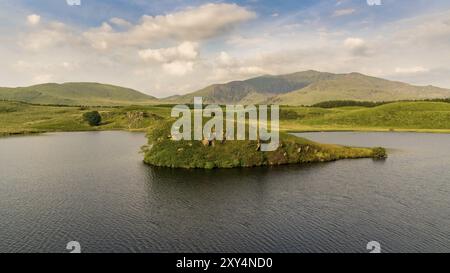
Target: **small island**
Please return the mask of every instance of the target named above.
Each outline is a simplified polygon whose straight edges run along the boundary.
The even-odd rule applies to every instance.
[[[148,134],[148,144],[142,148],[144,155],[144,162],[150,165],[162,167],[193,169],[233,168],[242,167],[275,166],[279,165],[334,161],[342,159],[370,158],[379,159],[386,158],[387,154],[384,148],[356,148],[337,145],[321,144],[285,133],[280,133],[280,144],[277,150],[269,152],[264,152],[260,150],[261,143],[257,141],[210,141],[206,140],[202,141],[173,141],[170,136],[171,122],[163,121],[153,125]]]

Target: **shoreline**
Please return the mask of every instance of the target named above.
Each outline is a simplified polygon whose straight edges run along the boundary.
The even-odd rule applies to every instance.
[[[296,129],[298,130],[290,129],[281,129],[280,131],[288,133],[309,133],[332,132],[349,132],[372,133],[410,133],[421,133],[444,134],[450,134],[450,129],[398,129],[376,128],[370,129],[372,128],[332,128],[328,129],[320,128],[309,128],[307,129]]]
[[[59,130],[39,131],[32,131],[26,132],[22,131],[12,132],[0,132],[0,139],[4,137],[25,136],[29,136],[46,134],[51,133],[70,133],[91,132],[118,132],[116,131],[145,133],[147,133],[147,128],[144,129],[115,129],[93,130],[66,130],[68,131],[63,130]]]
[[[303,129],[281,129],[280,132],[291,133],[311,133],[342,132],[379,133],[420,133],[443,134],[450,134],[450,129],[403,129],[369,128],[331,128],[327,129],[323,128],[307,128]],[[36,135],[50,133],[60,133],[83,132],[104,132],[113,131],[136,132],[140,132],[144,133],[148,131],[148,128],[134,129],[109,129],[77,130],[53,130],[31,131],[20,131],[4,132],[0,132],[0,138],[6,137],[23,136]]]

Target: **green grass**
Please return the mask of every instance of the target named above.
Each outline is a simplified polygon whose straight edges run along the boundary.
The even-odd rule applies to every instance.
[[[239,141],[215,142],[214,146],[205,147],[200,141],[184,141],[176,142],[169,139],[171,125],[173,120],[169,118],[171,108],[164,106],[93,107],[41,106],[16,102],[1,102],[0,104],[0,135],[69,131],[131,130],[133,131],[149,131],[149,145],[145,150],[145,162],[151,165],[179,168],[225,168],[307,163],[312,162],[322,162],[348,158],[383,157],[386,152],[382,149],[356,148],[320,144],[304,139],[281,133],[281,145],[275,152],[261,152],[257,150],[258,143],[254,141]],[[299,116],[306,117],[317,117],[326,115],[329,110],[308,108],[293,108],[288,110],[295,114],[287,116],[289,122],[296,121]],[[102,117],[102,124],[98,126],[90,126],[83,118],[83,114],[91,111],[98,111]]]
[[[60,84],[51,83],[27,87],[11,88],[0,88],[0,100],[20,101],[37,104],[68,105],[119,105],[142,104],[156,103],[157,99],[132,89],[111,85],[95,83],[68,83]]]
[[[280,115],[280,130],[285,131],[340,131],[344,130],[363,131],[393,131],[442,132],[450,132],[450,103],[438,102],[397,102],[369,108],[356,106],[325,109],[313,107],[282,107]],[[169,118],[171,109],[166,105],[160,105],[109,107],[42,106],[16,102],[0,101],[0,135],[69,131],[114,130],[132,130],[145,131],[156,120]],[[90,111],[99,111],[102,116],[102,125],[95,127],[89,126],[83,119],[83,114]]]
[[[397,102],[369,108],[363,107],[347,107],[328,109],[318,108],[286,107],[281,111],[289,111],[296,112],[298,116],[296,119],[286,119],[281,121],[281,129],[289,131],[335,131],[344,130],[367,131],[393,131],[391,130],[404,131],[433,132],[450,132],[450,104],[441,102]]]
[[[170,108],[154,106],[103,107],[40,106],[17,102],[10,102],[0,101],[0,135],[26,134],[47,132],[76,131],[122,130],[131,130],[146,131],[150,124],[154,121],[167,117],[170,113]],[[102,124],[99,126],[90,126],[83,118],[83,114],[90,111],[98,111],[102,116]]]
[[[205,145],[200,141],[174,141],[170,139],[170,134],[171,122],[163,121],[154,124],[148,133],[149,143],[143,149],[145,156],[144,162],[151,165],[163,167],[178,168],[206,168],[204,169],[268,166],[317,162],[324,162],[342,159],[359,158],[382,158],[386,156],[385,150],[381,148],[353,148],[334,145],[328,145],[316,143],[308,140],[283,133],[280,136],[280,146],[276,151],[268,152],[258,151],[258,141],[216,141],[209,145]]]

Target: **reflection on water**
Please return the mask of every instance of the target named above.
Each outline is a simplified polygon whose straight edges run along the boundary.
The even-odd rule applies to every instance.
[[[145,142],[143,134],[116,132],[70,133],[0,139],[0,252],[64,252],[66,243],[73,240],[79,241],[86,252],[361,252],[365,252],[367,242],[375,240],[381,243],[384,251],[420,252],[433,251],[450,251],[450,182],[449,160],[450,140],[449,135],[364,133],[346,133],[306,134],[310,138],[322,142],[394,148],[386,161],[365,159],[316,164],[267,168],[221,170],[176,170],[146,166],[137,152]]]

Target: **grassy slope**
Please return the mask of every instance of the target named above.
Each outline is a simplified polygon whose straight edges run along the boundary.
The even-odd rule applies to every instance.
[[[443,98],[450,97],[450,90],[440,88],[431,86],[415,86],[399,82],[385,80],[356,73],[345,74],[326,80],[316,82],[302,89],[275,97],[270,101],[283,105],[310,105],[324,101],[337,100],[383,101],[404,100],[417,100],[430,98]]]
[[[87,108],[73,107],[39,106],[16,102],[6,102],[0,101],[0,135],[48,132],[70,131],[105,130],[138,130],[145,131],[150,124],[161,117],[165,117],[169,115],[170,111],[169,107],[145,106],[111,107],[91,107]],[[81,118],[84,112],[98,110],[102,116],[102,125],[97,127],[91,127]],[[143,118],[129,116],[128,113],[144,113]]]
[[[450,132],[450,103],[428,102],[398,102],[371,108],[359,107],[346,107],[327,109],[308,107],[282,107],[280,124],[283,131],[359,130],[364,131],[397,130],[439,132]],[[39,106],[15,102],[6,102],[0,101],[0,135],[40,132],[97,130],[138,130],[145,131],[154,119],[160,117],[169,118],[171,106],[139,106],[117,107],[91,107],[87,109],[76,107]],[[83,112],[97,110],[102,114],[103,124],[98,127],[90,127],[82,119]],[[130,118],[126,113],[146,113],[142,118]]]
[[[431,86],[415,86],[400,82],[386,80],[357,73],[343,74],[336,74],[314,71],[306,71],[286,75],[272,76],[263,76],[243,81],[236,81],[225,84],[212,85],[193,93],[182,96],[176,96],[163,101],[170,102],[192,103],[195,96],[202,96],[206,103],[233,104],[251,104],[274,103],[284,105],[311,105],[320,102],[334,100],[384,101],[405,100],[415,100],[450,97],[450,90]]]
[[[281,121],[281,129],[293,131],[326,130],[350,130],[373,131],[395,130],[404,131],[450,132],[450,104],[437,102],[398,102],[371,108],[359,107],[346,107],[330,109],[295,107],[290,107],[284,108],[284,111],[295,112],[297,117],[290,119],[285,119]]]
[[[296,164],[302,163],[334,161],[339,159],[356,158],[381,157],[385,156],[385,151],[381,148],[369,149],[371,148],[353,148],[334,145],[326,145],[313,142],[305,139],[292,136],[282,133],[281,136],[281,145],[276,151],[270,152],[262,152],[257,150],[257,141],[227,141],[224,143],[218,141],[212,146],[205,146],[199,141],[180,141],[176,142],[169,139],[171,123],[164,121],[154,126],[149,132],[149,145],[144,148],[145,157],[144,161],[148,164],[164,167],[179,168],[204,168],[208,169],[217,168],[250,167],[273,165]]]
[[[259,104],[267,102],[272,97],[299,89],[307,86],[314,82],[329,79],[335,76],[335,74],[314,71],[310,70],[296,73],[275,76],[271,75],[266,75],[242,81],[235,81],[224,84],[215,84],[190,94],[168,98],[166,101],[173,102],[192,103],[194,97],[203,97],[206,103],[232,104]]]
[[[150,103],[156,103],[156,98],[143,94],[135,90],[111,85],[92,83],[75,83],[55,84],[51,83],[27,87],[13,88],[0,88],[0,99],[6,100],[27,102],[37,104],[73,105],[124,105]]]

